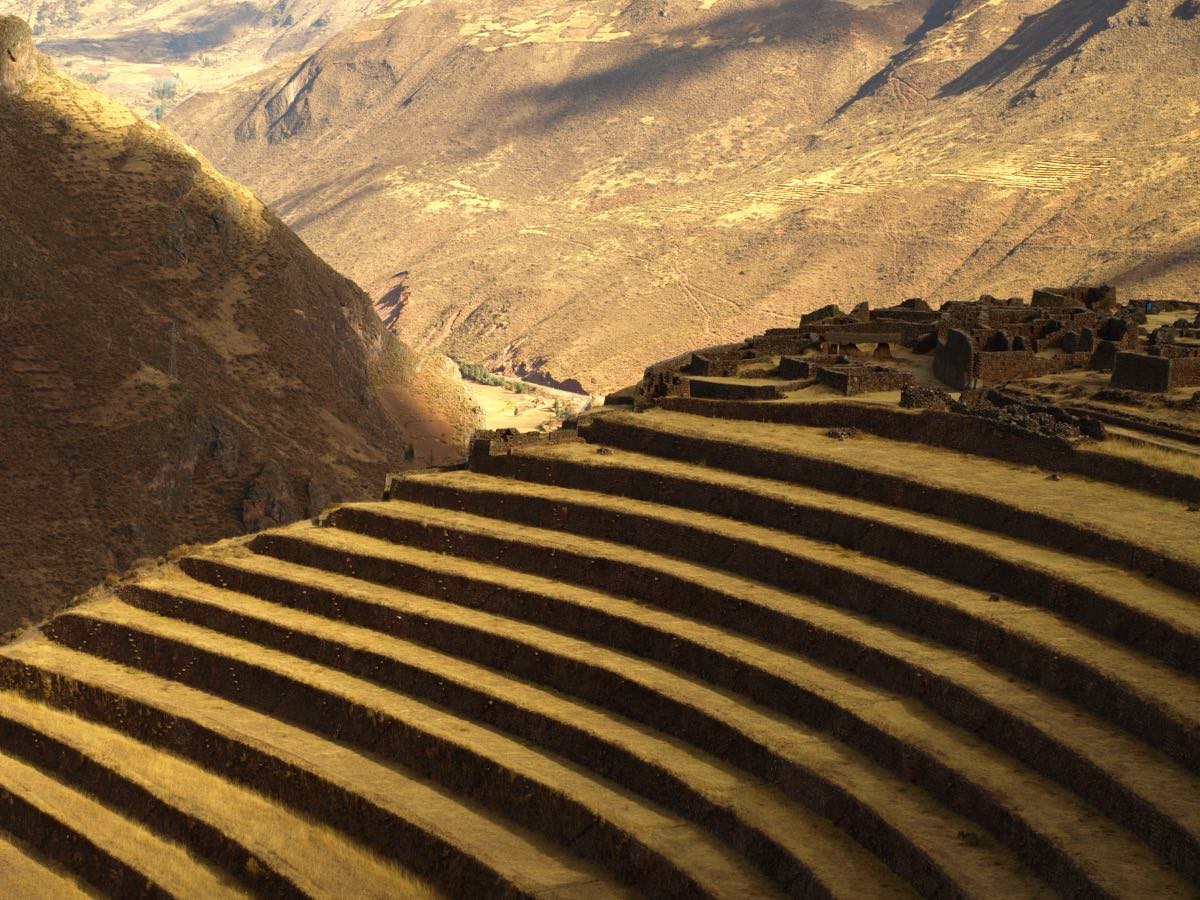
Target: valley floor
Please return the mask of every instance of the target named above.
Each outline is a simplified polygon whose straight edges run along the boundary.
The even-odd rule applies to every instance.
[[[471,398],[483,412],[483,427],[488,430],[516,429],[520,431],[546,431],[559,427],[564,416],[573,415],[589,408],[592,398],[582,395],[539,386],[528,393],[521,393],[504,386],[483,384],[465,379],[463,384]]]

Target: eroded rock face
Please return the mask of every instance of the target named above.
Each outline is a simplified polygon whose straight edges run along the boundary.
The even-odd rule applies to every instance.
[[[303,508],[297,500],[284,468],[278,461],[271,459],[266,462],[259,474],[250,484],[243,505],[243,523],[247,532],[255,532],[296,521],[303,514]]]
[[[19,95],[25,86],[34,80],[38,75],[37,53],[34,47],[30,28],[24,20],[14,16],[0,17],[0,95],[11,96]]]

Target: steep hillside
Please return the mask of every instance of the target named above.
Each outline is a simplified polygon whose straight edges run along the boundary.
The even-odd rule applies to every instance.
[[[0,306],[0,633],[37,616],[110,573],[184,542],[207,540],[315,512],[335,497],[377,495],[385,472],[409,459],[445,461],[458,457],[473,415],[449,361],[419,358],[384,330],[362,291],[321,261],[247,190],[227,180],[173,136],[53,69],[18,33],[0,62]]]
[[[379,297],[395,291],[394,273],[409,272],[395,326],[409,340],[513,371],[532,371],[601,391],[634,381],[647,360],[794,321],[800,312],[827,303],[924,295],[934,300],[1016,290],[1035,282],[1110,281],[1133,293],[1193,295],[1199,291],[1196,180],[1200,123],[1200,22],[1194,3],[1176,1],[902,0],[898,2],[647,0],[554,4],[433,2],[393,4],[333,39],[307,60],[184,104],[170,118],[182,134],[255,189],[319,251]]]

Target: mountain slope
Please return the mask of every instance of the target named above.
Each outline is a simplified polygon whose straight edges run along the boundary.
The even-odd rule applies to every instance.
[[[605,390],[633,380],[648,360],[794,321],[801,312],[824,304],[923,295],[936,300],[1021,289],[1041,281],[1111,280],[1132,293],[1193,294],[1199,291],[1196,181],[1200,126],[1200,18],[1177,0],[1110,0],[1086,4],[1045,0],[697,2],[460,3],[393,4],[330,41],[298,67],[284,66],[215,95],[196,96],[171,115],[181,133],[251,185],[317,248],[380,298],[398,270],[409,272],[404,309],[391,311],[402,337],[470,359]]]
[[[41,614],[107,574],[184,542],[206,540],[310,513],[337,495],[360,496],[377,494],[385,472],[412,458],[441,461],[458,458],[473,414],[460,385],[443,366],[449,361],[417,357],[383,329],[363,292],[320,260],[246,189],[225,179],[172,135],[52,68],[26,41],[16,56],[35,62],[18,94],[0,97],[0,374],[0,632]],[[7,58],[0,60],[0,77],[11,69]]]
[[[29,18],[39,49],[51,56],[68,73],[95,85],[100,91],[150,116],[158,106],[163,111],[197,90],[217,90],[280,60],[298,61],[332,36],[380,6],[381,0],[175,0],[140,0],[130,3],[107,0],[0,0],[0,13]]]

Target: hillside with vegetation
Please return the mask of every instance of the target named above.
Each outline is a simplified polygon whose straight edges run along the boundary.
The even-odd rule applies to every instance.
[[[604,392],[634,381],[647,361],[795,321],[801,312],[831,302],[940,300],[1024,291],[1030,283],[1111,282],[1126,295],[1196,295],[1200,103],[1200,21],[1193,3],[1176,0],[891,2],[678,0],[553,4],[432,2],[390,4],[304,58],[182,105],[169,118],[185,137],[255,189],[326,258],[382,299],[403,269],[407,285],[387,312],[404,338],[492,368]]]
[[[427,463],[460,460],[476,414],[449,359],[417,355],[385,330],[362,291],[323,262],[248,190],[223,176],[174,135],[58,71],[31,47],[27,30],[0,54],[0,399],[0,633],[37,619],[110,574],[183,543],[214,539],[314,514],[338,497],[377,496],[385,472],[406,465],[406,455]]]

